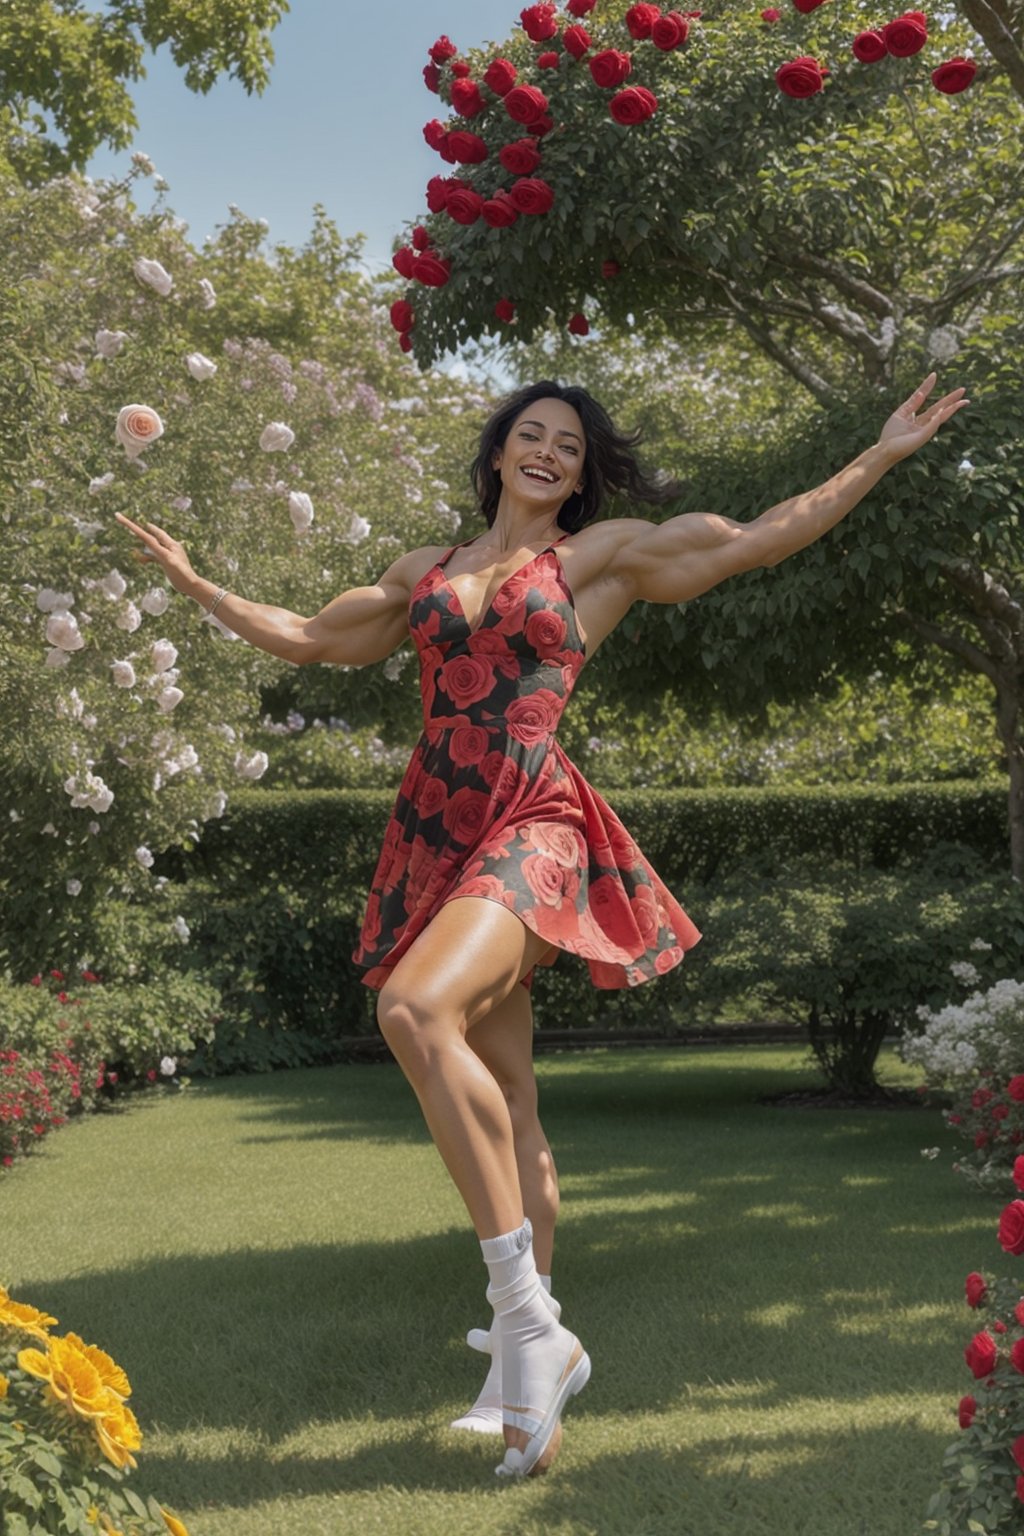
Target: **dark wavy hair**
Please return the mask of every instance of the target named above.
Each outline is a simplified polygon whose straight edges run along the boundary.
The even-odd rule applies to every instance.
[[[514,422],[524,409],[539,400],[551,398],[563,401],[576,410],[583,426],[586,444],[583,490],[572,494],[559,510],[558,525],[567,532],[575,532],[598,516],[608,493],[624,492],[632,499],[651,504],[663,504],[680,494],[680,483],[661,472],[649,473],[641,469],[633,450],[643,437],[639,428],[631,432],[618,431],[605,409],[583,388],[545,380],[521,388],[501,401],[484,426],[477,453],[470,470],[472,483],[488,526],[494,526],[502,487],[499,471],[491,463],[495,450],[503,447]]]

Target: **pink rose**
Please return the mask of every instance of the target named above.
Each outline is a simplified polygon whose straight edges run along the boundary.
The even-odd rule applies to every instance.
[[[558,822],[534,822],[530,827],[527,834],[527,841],[531,847],[553,859],[557,864],[569,869],[576,869],[580,862],[580,847],[578,834],[570,827]]]
[[[537,852],[522,859],[521,871],[536,899],[544,905],[559,908],[566,897],[573,899],[579,887],[578,876],[544,853]]]
[[[148,406],[140,404],[132,404],[121,407],[115,425],[115,439],[123,448],[128,458],[134,459],[164,434],[164,426],[157,412]]]

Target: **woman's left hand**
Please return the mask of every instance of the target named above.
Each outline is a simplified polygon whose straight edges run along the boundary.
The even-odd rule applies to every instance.
[[[879,445],[885,448],[895,462],[910,455],[930,440],[942,424],[969,402],[964,397],[964,388],[960,387],[938,400],[920,415],[915,414],[921,409],[936,383],[937,376],[933,371],[925,379],[920,387],[888,419],[879,436]]]

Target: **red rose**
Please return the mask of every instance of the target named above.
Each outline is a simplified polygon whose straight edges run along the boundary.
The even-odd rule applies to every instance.
[[[567,871],[554,860],[543,853],[533,853],[524,858],[520,866],[521,871],[537,901],[551,907],[560,907],[566,890]]]
[[[431,59],[436,65],[440,65],[456,55],[458,50],[446,35],[442,35],[428,50]]]
[[[526,837],[529,846],[553,859],[560,865],[569,869],[576,869],[582,861],[578,834],[571,828],[561,823],[535,822],[530,827]]]
[[[992,1120],[1000,1121],[1006,1118],[1010,1112],[1009,1106],[1005,1104],[997,1104],[992,1107],[990,1112]]]
[[[447,130],[442,122],[436,118],[427,122],[423,128],[423,136],[429,147],[439,152],[447,137]]]
[[[813,57],[801,56],[780,66],[775,75],[776,82],[780,90],[789,97],[800,99],[806,98],[821,90],[823,85],[823,73],[819,64]]]
[[[690,24],[680,13],[672,11],[659,18],[652,27],[651,40],[655,47],[662,51],[669,52],[682,45],[686,40]]]
[[[639,886],[630,900],[630,905],[638,931],[646,948],[651,950],[656,945],[661,924],[656,898],[652,889],[647,886]]]
[[[424,67],[422,71],[424,82],[428,90],[436,94],[439,92],[440,79],[440,70],[436,64],[430,63]]]
[[[449,193],[445,205],[445,211],[454,221],[467,226],[473,224],[480,218],[484,200],[481,195],[471,188],[459,187]]]
[[[499,159],[504,169],[517,176],[529,175],[541,164],[541,155],[534,141],[529,138],[522,138],[503,148],[499,153]]]
[[[449,750],[452,761],[458,766],[468,766],[478,764],[486,754],[490,745],[489,733],[482,726],[468,725],[454,728],[448,735]]]
[[[552,130],[554,123],[553,119],[550,114],[544,114],[541,117],[526,125],[528,133],[537,137],[543,136]]]
[[[999,1221],[998,1238],[1000,1245],[1007,1253],[1018,1255],[1024,1253],[1024,1201],[1014,1200],[1004,1208]]]
[[[457,60],[451,66],[453,76],[457,79],[463,79],[469,76],[471,72],[471,67],[468,62],[461,60]]]
[[[496,95],[505,96],[515,83],[517,76],[516,68],[509,60],[499,57],[492,61],[485,72],[483,78],[484,84]]]
[[[566,28],[562,35],[563,45],[568,53],[577,60],[581,59],[591,46],[591,40],[589,35],[582,26],[574,25]]]
[[[521,24],[531,41],[542,42],[554,36],[557,31],[557,22],[555,18],[556,6],[552,3],[538,3],[521,11]]]
[[[984,1108],[994,1096],[993,1091],[987,1088],[979,1088],[972,1093],[971,1102],[973,1108],[978,1109]]]
[[[621,265],[616,261],[608,259],[602,262],[601,267],[601,276],[606,279],[611,279],[618,275],[621,271]]]
[[[464,655],[443,666],[438,679],[438,687],[451,698],[457,709],[461,709],[488,696],[493,689],[495,681],[493,665],[476,656]]]
[[[539,54],[536,60],[537,67],[544,69],[557,68],[559,63],[560,55],[556,52],[552,51]]]
[[[563,701],[549,689],[540,689],[531,694],[513,699],[506,709],[506,720],[510,737],[530,747],[553,733],[561,713]]]
[[[973,1143],[976,1149],[980,1150],[988,1144],[990,1137],[988,1132],[982,1130],[975,1135]]]
[[[1021,1326],[1024,1326],[1024,1297],[1015,1305],[1014,1312],[1015,1318]]]
[[[896,57],[908,57],[917,53],[924,47],[928,37],[926,17],[922,12],[910,11],[885,25],[882,31],[889,52]]]
[[[656,972],[660,975],[666,974],[683,960],[684,952],[680,946],[674,946],[659,953],[655,958],[654,964]]]
[[[567,328],[571,334],[582,336],[589,334],[590,327],[585,315],[580,312],[576,312],[570,319],[568,323]]]
[[[433,252],[424,252],[415,260],[412,270],[412,277],[423,285],[431,287],[442,287],[448,282],[450,275],[450,263]]]
[[[412,351],[412,344],[410,335],[405,331],[398,338],[399,346],[403,352],[408,353]]]
[[[1024,1156],[1019,1156],[1015,1159],[1012,1171],[1012,1176],[1013,1182],[1017,1189],[1024,1192]]]
[[[997,1349],[994,1339],[984,1330],[975,1335],[964,1352],[965,1361],[975,1377],[980,1379],[992,1373],[995,1368],[997,1357]]]
[[[539,178],[521,177],[514,183],[508,194],[513,204],[520,213],[531,215],[545,214],[551,209],[554,199],[554,194],[548,183]]]
[[[596,0],[567,0],[566,8],[571,15],[578,18],[586,15],[593,11],[596,4]]]
[[[411,330],[415,322],[413,308],[407,300],[397,300],[390,306],[390,317],[391,323],[396,330],[403,333]]]
[[[451,92],[451,102],[454,109],[464,118],[473,118],[485,109],[486,103],[476,82],[468,79],[458,79],[453,84]]]
[[[824,0],[793,0],[794,6],[797,10],[803,14],[809,14],[821,4]]]
[[[505,889],[501,881],[495,876],[481,874],[461,882],[456,888],[456,892],[459,897],[467,897],[472,896],[495,900],[500,902],[504,901]]]
[[[487,754],[479,768],[480,777],[488,784],[497,798],[507,800],[515,793],[523,776],[523,771],[515,760],[496,750]]]
[[[965,1279],[965,1293],[967,1302],[970,1307],[975,1308],[979,1306],[985,1298],[987,1290],[986,1283],[982,1275],[976,1272],[971,1272]]]
[[[515,316],[515,307],[512,301],[506,297],[502,297],[495,305],[494,312],[496,317],[504,323],[508,323],[514,320]]]
[[[507,228],[518,219],[518,211],[507,193],[503,191],[498,191],[493,198],[485,201],[482,208],[482,216],[485,222],[492,228]]]
[[[1021,1373],[1024,1373],[1024,1338],[1017,1340],[1011,1348],[1010,1353],[1010,1362],[1014,1369]]]
[[[531,86],[515,86],[504,97],[506,109],[514,121],[528,125],[539,120],[547,111],[548,101],[545,95],[538,88]]]
[[[1012,1077],[1007,1085],[1006,1090],[1009,1096],[1018,1102],[1024,1102],[1024,1074]]]
[[[992,1323],[993,1331],[999,1334],[1005,1334],[1007,1330],[1007,1327],[1005,1323],[998,1319]]]
[[[631,36],[637,40],[645,39],[651,36],[653,25],[660,17],[660,6],[643,2],[630,6],[625,15],[625,22]]]
[[[974,60],[960,57],[956,57],[938,66],[932,73],[931,78],[934,87],[944,94],[956,94],[968,88],[974,79],[977,67]],[[1014,1081],[1024,1081],[1019,1078]]]
[[[775,8],[768,8],[761,11],[760,15],[762,20],[769,24],[777,22],[781,19],[781,11]]]
[[[446,783],[438,777],[428,776],[422,783],[416,796],[415,807],[419,816],[425,818],[435,815],[447,801],[448,791]]]
[[[1024,1475],[1018,1475],[1015,1481],[1015,1489],[1018,1500],[1024,1503]]]
[[[630,54],[608,48],[590,58],[589,66],[593,79],[598,86],[604,88],[613,88],[621,85],[631,72],[632,62]]]
[[[412,277],[412,270],[415,259],[415,252],[409,247],[403,247],[394,253],[392,263],[396,271],[407,280]]]
[[[530,615],[524,627],[524,635],[527,641],[540,656],[550,656],[559,651],[564,643],[567,632],[566,622],[559,614],[549,609],[542,609]]]
[[[657,107],[657,100],[650,91],[642,87],[628,87],[614,95],[609,104],[609,111],[614,120],[620,124],[628,126],[644,122],[653,115]]]
[[[428,182],[426,190],[426,198],[429,211],[436,213],[443,210],[453,182],[457,182],[457,178],[447,178],[439,176],[433,176]]]
[[[973,1395],[965,1395],[960,1400],[958,1407],[958,1413],[959,1425],[961,1429],[969,1428],[973,1422],[977,1408],[977,1402]]]
[[[868,30],[858,34],[851,45],[853,53],[858,60],[865,63],[877,62],[887,55],[888,51],[885,38],[879,30]]]
[[[444,809],[443,823],[450,836],[460,844],[470,844],[476,839],[485,823],[490,805],[490,796],[484,792],[467,787],[462,787],[453,793]]]
[[[454,130],[447,134],[448,146],[455,161],[464,164],[479,164],[486,160],[488,153],[486,144],[479,136],[466,130]]]

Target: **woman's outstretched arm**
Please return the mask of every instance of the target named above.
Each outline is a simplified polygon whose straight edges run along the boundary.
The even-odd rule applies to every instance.
[[[617,557],[619,575],[630,575],[635,599],[673,604],[690,600],[738,572],[774,565],[814,542],[841,521],[893,466],[929,441],[942,424],[966,404],[963,388],[954,389],[918,416],[937,379],[931,373],[915,393],[888,418],[876,443],[824,483],[774,506],[746,524],[712,514],[684,514],[657,525],[639,523]]]
[[[216,617],[243,640],[298,666],[316,662],[361,666],[386,658],[407,636],[407,610],[412,588],[425,566],[421,553],[415,551],[398,558],[373,587],[354,588],[337,597],[311,619],[279,607],[252,602],[228,591],[216,606]],[[216,584],[195,574],[182,544],[152,522],[143,527],[118,513],[117,518],[143,542],[138,556],[161,566],[173,588],[208,610],[219,589]]]

